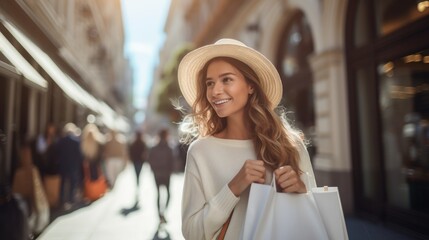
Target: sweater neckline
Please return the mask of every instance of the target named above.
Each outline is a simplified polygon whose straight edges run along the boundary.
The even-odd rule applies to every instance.
[[[207,139],[223,144],[232,146],[247,147],[253,147],[253,143],[252,139],[246,139],[242,140],[238,139],[228,139],[220,138],[213,136],[208,136]]]

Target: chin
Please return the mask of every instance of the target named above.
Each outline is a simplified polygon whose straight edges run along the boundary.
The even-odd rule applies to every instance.
[[[220,118],[226,118],[227,116],[227,115],[221,112],[218,112],[216,111],[217,116]]]

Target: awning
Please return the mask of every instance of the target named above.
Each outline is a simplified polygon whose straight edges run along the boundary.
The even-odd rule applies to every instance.
[[[21,32],[6,21],[3,21],[4,25],[16,39],[40,65],[56,83],[64,92],[68,96],[76,102],[99,114],[103,122],[108,128],[118,130],[125,132],[129,130],[129,124],[120,116],[104,102],[97,99],[85,90],[65,73],[64,73],[52,59]]]
[[[91,105],[83,103],[84,98],[81,90],[76,88],[76,85],[72,79],[60,69],[52,59],[29,39],[17,29],[7,22],[3,21],[4,25],[9,31],[16,39],[26,50],[39,64],[63,91],[66,95],[79,104],[86,106]],[[93,105],[88,107],[93,111],[98,112],[98,107]]]
[[[33,68],[31,64],[27,62],[27,61],[15,48],[7,39],[0,31],[0,50],[3,54],[16,68],[24,77],[32,83],[46,90],[48,84],[46,80]]]

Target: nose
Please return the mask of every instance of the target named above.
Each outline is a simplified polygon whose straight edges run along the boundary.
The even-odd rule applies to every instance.
[[[223,91],[223,85],[221,83],[217,82],[214,84],[213,91],[213,95],[218,95],[222,93]]]

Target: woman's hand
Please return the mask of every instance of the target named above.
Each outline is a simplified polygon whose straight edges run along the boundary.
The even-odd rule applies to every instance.
[[[250,184],[254,182],[259,183],[265,183],[265,168],[263,160],[246,160],[244,164],[240,170],[235,176],[229,183],[228,185],[231,190],[234,194],[234,195],[238,197]]]
[[[303,193],[307,192],[306,186],[305,185],[302,181],[297,173],[293,170],[291,166],[287,165],[279,168],[274,171],[275,176],[277,185],[280,187],[281,192],[292,193]]]

